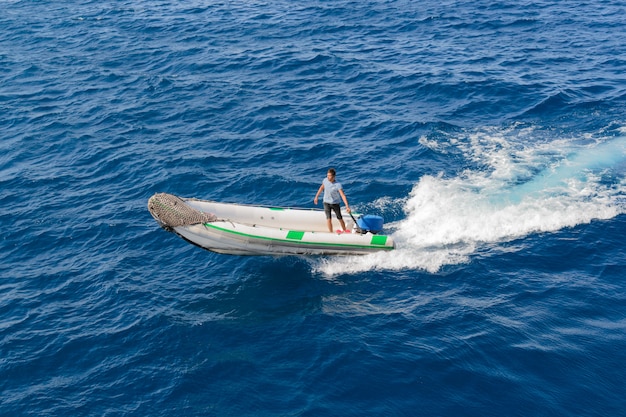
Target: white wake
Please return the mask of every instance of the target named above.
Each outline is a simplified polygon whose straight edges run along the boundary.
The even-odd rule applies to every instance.
[[[499,245],[536,233],[551,232],[601,219],[609,219],[625,212],[626,181],[625,176],[626,136],[597,139],[585,138],[538,141],[525,140],[533,131],[509,132],[478,132],[463,138],[452,138],[444,143],[420,139],[421,144],[442,153],[454,150],[461,153],[474,166],[453,177],[444,175],[420,177],[409,195],[401,201],[406,218],[386,226],[397,243],[397,249],[391,253],[378,253],[361,257],[323,259],[315,265],[315,269],[326,275],[361,272],[375,269],[390,270],[418,269],[436,273],[443,266],[468,262],[477,250],[487,247],[498,250]]]

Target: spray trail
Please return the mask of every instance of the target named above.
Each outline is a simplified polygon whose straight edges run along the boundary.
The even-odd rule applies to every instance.
[[[581,146],[567,141],[558,141],[521,147],[514,141],[508,141],[501,135],[477,134],[459,146],[467,159],[476,162],[480,169],[469,169],[456,177],[424,176],[414,186],[404,205],[405,218],[390,225],[398,248],[393,254],[375,254],[347,261],[332,259],[321,262],[316,269],[327,275],[360,272],[375,269],[393,270],[418,269],[436,273],[442,266],[467,262],[477,249],[486,245],[492,247],[539,232],[552,232],[590,222],[595,219],[609,219],[626,212],[626,207],[623,200],[626,193],[624,165],[626,158],[626,136],[616,137],[598,144]]]

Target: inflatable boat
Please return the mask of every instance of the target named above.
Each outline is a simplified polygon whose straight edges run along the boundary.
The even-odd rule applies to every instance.
[[[189,242],[207,250],[223,254],[244,255],[358,255],[381,251],[391,251],[395,246],[392,237],[382,234],[383,219],[379,216],[342,213],[348,232],[329,232],[324,211],[319,209],[304,209],[233,204],[179,197],[171,194],[157,193],[148,200],[148,209],[159,225],[165,229],[173,232]],[[333,225],[339,226],[339,222],[333,215]]]

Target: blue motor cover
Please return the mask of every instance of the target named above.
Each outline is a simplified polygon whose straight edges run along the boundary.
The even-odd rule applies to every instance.
[[[372,233],[377,233],[382,231],[384,221],[381,216],[371,215],[363,215],[357,219],[357,223],[358,227],[364,231],[369,231]]]

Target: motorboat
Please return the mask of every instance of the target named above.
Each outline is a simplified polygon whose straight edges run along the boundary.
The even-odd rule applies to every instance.
[[[166,193],[157,193],[148,200],[148,209],[159,225],[166,230],[173,232],[190,243],[213,252],[236,255],[361,255],[375,252],[392,250],[396,247],[392,237],[382,233],[383,223],[382,217],[374,215],[362,215],[358,213],[341,213],[346,225],[346,231],[329,232],[324,211],[319,209],[276,207],[228,203],[181,197]],[[340,226],[333,212],[333,225]]]

